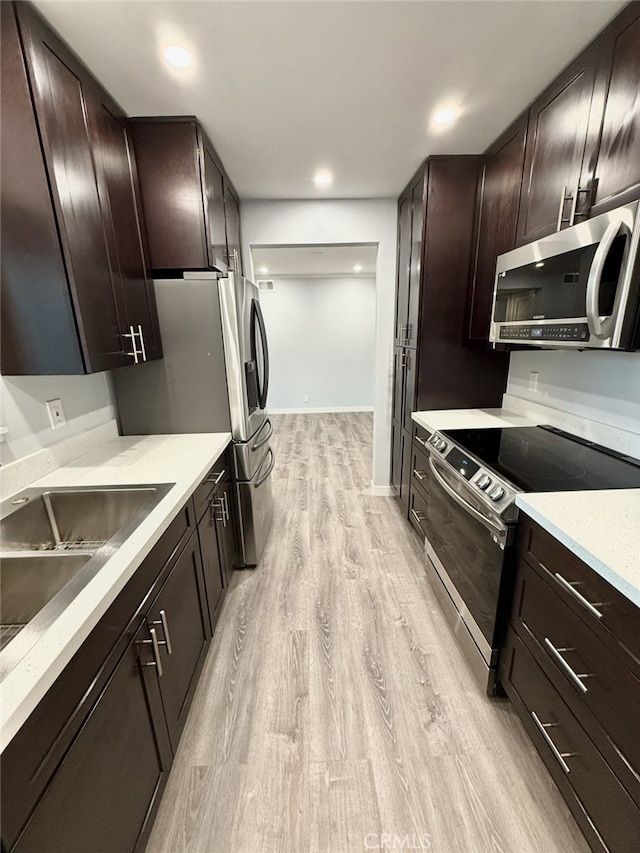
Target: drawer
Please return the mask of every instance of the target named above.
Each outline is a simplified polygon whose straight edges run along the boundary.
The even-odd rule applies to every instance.
[[[413,431],[412,435],[413,439],[413,443],[426,449],[426,445],[427,441],[431,434],[432,433],[417,424],[413,421]]]
[[[426,499],[421,489],[415,489],[412,482],[410,487],[409,502],[409,519],[416,530],[423,539],[426,535],[424,524],[428,512]]]
[[[637,843],[640,836],[640,812],[597,749],[514,631],[509,630],[500,666],[501,681],[517,709],[529,733],[593,848],[626,853],[637,851]]]
[[[232,447],[228,447],[212,467],[201,483],[195,490],[193,495],[195,504],[197,521],[199,521],[203,513],[209,505],[215,493],[222,483],[230,478],[232,474]]]
[[[414,442],[411,448],[411,484],[412,488],[416,488],[423,493],[425,500],[427,495],[426,490],[426,482],[430,478],[429,459],[429,453]]]
[[[589,622],[595,630],[600,631],[606,642],[622,643],[640,665],[640,609],[614,588],[602,577],[540,526],[522,513],[518,531],[518,552],[532,565],[541,567],[553,580],[554,587],[571,608]]]
[[[514,604],[511,620],[513,626],[543,666],[546,673],[580,718],[582,706],[590,711],[635,773],[640,777],[640,729],[637,716],[631,709],[640,709],[640,682],[615,653],[600,638],[557,594],[553,586],[522,560],[518,560]]]

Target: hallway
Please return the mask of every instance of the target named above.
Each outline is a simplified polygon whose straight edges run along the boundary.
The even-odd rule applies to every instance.
[[[275,505],[272,533],[259,569],[235,572],[146,853],[357,853],[368,850],[428,850],[444,853],[588,853],[588,847],[510,705],[481,695],[424,576],[422,547],[392,498],[370,497],[372,414],[273,415],[276,462],[273,478]]]

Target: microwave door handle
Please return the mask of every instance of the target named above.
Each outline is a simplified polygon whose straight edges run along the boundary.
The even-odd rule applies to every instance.
[[[586,313],[589,332],[598,339],[606,339],[610,333],[607,321],[603,324],[600,319],[599,312],[599,296],[602,274],[607,257],[612,244],[623,226],[623,222],[619,220],[608,225],[594,256],[588,278],[586,290]]]
[[[429,458],[429,466],[436,480],[444,490],[454,501],[475,518],[484,526],[503,540],[507,529],[506,526],[493,523],[491,520],[468,503],[448,484],[433,461],[431,455]]]

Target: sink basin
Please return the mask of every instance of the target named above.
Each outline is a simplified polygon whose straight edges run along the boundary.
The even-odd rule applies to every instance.
[[[4,676],[42,635],[168,492],[173,484],[155,484],[138,486],[44,489],[28,489],[0,504],[0,650],[0,676]]]

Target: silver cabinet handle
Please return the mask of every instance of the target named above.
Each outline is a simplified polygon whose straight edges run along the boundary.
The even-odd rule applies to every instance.
[[[135,333],[134,328],[131,324],[129,327],[129,333],[123,333],[122,337],[129,338],[131,339],[132,350],[134,351],[129,352],[128,350],[125,354],[134,358],[134,363],[137,364],[139,363],[139,356],[141,353],[137,350],[136,343],[136,331]]]
[[[411,513],[417,522],[420,523],[426,520],[426,516],[420,511],[416,511],[416,510],[412,508]]]
[[[412,324],[407,324],[405,328],[406,329],[404,342],[407,346],[411,340],[412,334]]]
[[[415,440],[420,444],[425,447],[427,447],[427,440],[422,438],[416,434],[415,436]]]
[[[156,620],[151,623],[153,625],[161,625],[163,629],[164,639],[163,641],[158,641],[158,645],[165,645],[169,655],[172,655],[172,645],[169,630],[168,622],[165,610],[160,610],[160,620]]]
[[[421,481],[422,481],[428,476],[426,471],[420,470],[414,468],[413,471],[414,476]]]
[[[146,362],[147,358],[142,329],[141,325],[138,325],[138,333],[140,340],[142,360]]]
[[[544,637],[544,644],[551,653],[553,657],[576,686],[584,693],[586,693],[588,689],[580,679],[590,677],[586,674],[578,675],[561,655],[561,652],[572,651],[567,648],[557,649],[547,637]]]
[[[587,608],[592,615],[599,619],[603,619],[603,614],[598,610],[595,605],[590,602],[568,581],[560,574],[556,572],[554,575],[555,577],[567,591],[571,593],[583,606]],[[541,564],[543,568],[548,571],[545,566]],[[603,602],[598,605],[602,606]]]
[[[623,222],[619,220],[609,224],[594,255],[587,282],[586,293],[586,312],[589,331],[595,338],[605,339],[610,333],[613,317],[609,318],[602,324],[599,313],[599,294],[604,266],[612,244],[623,226]]]
[[[553,723],[542,723],[535,712],[531,710],[531,717],[557,760],[566,774],[570,773],[570,769],[569,767],[564,759],[576,755],[573,753],[560,753],[547,732],[546,729],[555,727],[559,724]]]
[[[209,483],[213,483],[213,485],[217,485],[221,480],[224,476],[226,472],[226,469],[223,469],[220,473],[216,474],[215,471],[212,475],[205,478],[205,482]]]
[[[556,231],[562,230],[561,229],[563,222],[567,222],[570,220],[565,220],[563,217],[565,201],[566,201],[567,186],[565,185],[562,189],[561,198],[560,203]]]
[[[226,526],[226,521],[224,512],[224,508],[222,498],[218,498],[211,501],[210,507],[211,511],[211,523],[214,523],[216,521],[222,521],[224,526]],[[220,511],[220,515],[215,514],[218,509]]]
[[[138,641],[142,644],[152,644],[154,660],[141,665],[146,667],[153,666],[157,667],[159,677],[163,676],[163,671],[160,653],[159,643],[157,637],[156,629],[153,627],[149,628],[151,639]]]
[[[223,506],[223,511],[226,517],[226,522],[229,522],[230,518],[227,492],[225,491],[222,496]]]

